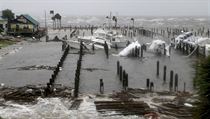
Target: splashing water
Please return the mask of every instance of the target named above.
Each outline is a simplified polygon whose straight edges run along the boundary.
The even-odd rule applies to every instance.
[[[5,102],[5,106],[0,106],[0,115],[2,118],[13,119],[94,119],[92,118],[101,119],[111,119],[109,118],[116,119],[138,119],[141,117],[137,116],[110,116],[104,117],[100,114],[97,111],[95,107],[94,100],[84,96],[83,101],[78,109],[79,110],[69,110],[69,108],[72,102],[70,100],[61,98],[38,98],[36,104],[20,104],[13,102],[9,101]],[[111,112],[110,115],[114,113],[116,112]]]

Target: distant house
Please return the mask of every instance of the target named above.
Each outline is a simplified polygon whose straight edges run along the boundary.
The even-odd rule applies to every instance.
[[[0,33],[2,34],[6,34],[7,32],[8,20],[7,19],[3,19],[2,16],[2,11],[0,11]]]
[[[10,22],[9,29],[9,33],[11,34],[15,34],[18,35],[16,34],[20,35],[18,34],[25,35],[31,35],[35,34],[38,30],[39,26],[39,22],[38,22],[30,16],[26,14],[22,14],[22,15],[15,17],[17,18],[11,21]]]
[[[7,19],[3,19],[0,15],[0,33],[5,34],[7,33],[8,20]]]

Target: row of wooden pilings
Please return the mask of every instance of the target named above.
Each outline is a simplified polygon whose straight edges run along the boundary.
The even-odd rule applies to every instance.
[[[137,46],[131,50],[128,56],[133,57],[138,57],[143,58],[144,52],[145,50],[146,52],[146,45],[143,44],[141,47],[137,47]]]
[[[175,72],[172,70],[170,72],[169,87],[169,91],[171,92],[176,91],[174,92],[178,91],[178,82],[179,78],[177,73],[173,73]],[[164,64],[163,71],[163,81],[164,85],[166,82],[167,68],[166,64],[165,66]],[[159,77],[160,73],[160,63],[161,62],[157,61],[156,66],[156,76]],[[149,88],[150,79],[147,79],[147,83],[146,84],[148,90]],[[184,83],[184,90],[185,92],[186,83]]]
[[[128,73],[124,70],[122,66],[121,66],[119,61],[117,61],[117,74],[119,78],[119,79],[122,83],[123,90],[127,90],[128,86]]]
[[[184,28],[185,27],[181,28],[168,28],[170,27],[164,28],[148,28],[148,29],[140,27],[136,27],[131,29],[121,28],[121,30],[122,34],[126,36],[131,37],[131,38],[136,36],[137,35],[142,35],[144,36],[153,38],[155,36],[162,36],[166,38],[173,38],[182,33],[183,32],[188,32],[188,31],[193,33],[195,36],[199,36],[199,35],[201,36],[210,37],[210,30],[208,29],[202,28],[196,29],[198,30],[194,29]]]
[[[198,56],[204,56],[205,58],[206,54],[206,51],[205,46],[198,46],[200,45],[195,46],[191,45],[191,44],[180,41],[181,42],[177,45],[177,49],[179,50],[184,54],[188,55],[194,51],[195,49],[196,48],[197,48],[195,52],[195,55]]]
[[[80,78],[81,70],[82,61],[83,51],[83,46],[81,41],[80,43],[80,49],[79,54],[79,58],[77,62],[77,67],[75,73],[75,78],[74,93],[74,97],[78,97],[79,89]]]
[[[205,27],[196,29],[191,28],[193,29],[182,27],[184,28],[172,28],[166,27],[168,28],[159,28],[161,29],[155,28],[151,28],[151,31],[157,34],[159,34],[165,37],[175,37],[177,35],[181,34],[183,32],[191,32],[196,36],[200,35],[201,36],[210,37],[210,30],[208,29],[203,28]]]
[[[51,79],[50,77],[48,84],[47,82],[47,87],[45,93],[46,91],[46,96],[47,96],[53,92],[52,88],[53,88],[56,78],[59,72],[60,71],[61,71],[63,64],[68,54],[70,48],[69,44],[65,49],[62,56],[57,65],[54,71],[53,72],[52,76],[51,74]]]

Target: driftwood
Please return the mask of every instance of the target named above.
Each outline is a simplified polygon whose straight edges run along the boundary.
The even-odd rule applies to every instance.
[[[151,111],[150,107],[144,102],[142,101],[121,101],[117,100],[119,101],[96,101],[94,102],[96,106],[97,111],[101,113],[110,112],[108,111],[113,111],[117,112],[117,115],[143,115]]]
[[[192,108],[187,107],[182,105],[177,105],[170,103],[165,103],[167,104],[157,105],[152,104],[152,105],[157,107],[159,112],[159,113],[172,116],[176,117],[180,119],[180,118],[187,119],[185,118],[190,119],[192,118]]]
[[[81,99],[77,99],[75,100],[74,100],[70,108],[70,110],[77,110],[78,109],[80,105],[83,100]]]
[[[54,66],[40,65],[33,65],[31,66],[19,67],[9,68],[7,69],[12,69],[25,70],[44,70],[42,69],[49,70],[55,70],[56,67]]]
[[[25,86],[23,87],[8,87],[0,88],[0,97],[5,99],[6,100],[10,100],[18,102],[34,102],[39,97],[45,97],[45,92],[46,86]],[[71,98],[71,89],[67,87],[66,87],[55,85],[53,88],[53,93],[48,96],[51,97],[62,97]]]

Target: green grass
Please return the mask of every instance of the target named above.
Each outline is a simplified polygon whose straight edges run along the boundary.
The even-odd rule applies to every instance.
[[[198,92],[199,96],[199,100],[196,104],[196,106],[194,110],[194,118],[197,119],[209,119],[210,115],[210,56],[204,59],[199,60],[199,62],[197,64],[197,71],[195,80],[196,84],[196,88]]]
[[[5,46],[11,45],[16,43],[14,41],[4,40],[0,40],[0,48],[7,47]]]

